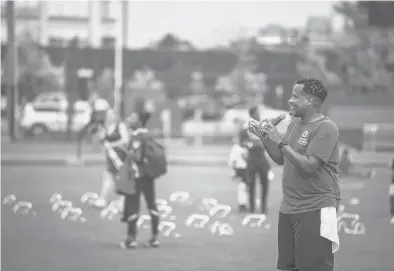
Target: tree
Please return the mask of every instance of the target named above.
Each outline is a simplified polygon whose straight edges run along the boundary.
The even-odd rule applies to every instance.
[[[238,57],[238,62],[237,64],[229,76],[232,86],[238,96],[241,103],[261,103],[265,92],[267,90],[266,81],[266,76],[262,73],[258,71],[258,53],[261,49],[261,46],[253,39],[241,37],[231,43],[231,48]]]
[[[165,91],[168,99],[172,100],[178,98],[183,92],[183,88],[187,87],[189,83],[190,78],[190,74],[184,70],[184,66],[181,60],[175,63],[170,69],[157,73],[157,78],[164,83],[165,87]]]
[[[389,28],[394,26],[394,2],[390,1],[359,1],[357,4],[360,9],[364,9],[368,16],[368,24],[371,26],[383,28]]]
[[[102,70],[101,74],[97,77],[95,86],[96,86],[97,91],[101,97],[105,99],[111,104],[113,104],[114,92],[114,73],[113,69],[109,68],[106,68]]]
[[[37,42],[32,37],[31,33],[24,31],[17,37],[19,46],[19,56],[18,54],[19,64],[18,85],[21,97],[24,97],[31,101],[38,93],[53,91],[59,91],[63,86],[62,84],[64,79],[59,71],[61,69],[53,67],[48,56],[44,50],[40,48]]]
[[[151,47],[153,47],[159,50],[182,50],[180,51],[187,50],[194,50],[195,47],[194,47],[192,43],[186,40],[183,40],[173,34],[169,33],[168,32],[165,36],[158,41],[154,43],[153,43]]]
[[[176,47],[180,43],[179,39],[172,34],[167,34],[157,43],[157,47],[160,49],[172,49]]]
[[[391,86],[394,82],[393,74],[390,71],[391,63],[390,56],[394,49],[394,45],[392,40],[390,40],[390,30],[387,26],[392,18],[393,5],[383,4],[378,4],[383,2],[342,2],[335,5],[334,9],[345,18],[345,24],[344,32],[346,36],[354,38],[357,41],[351,44],[337,43],[336,46],[343,71],[343,80],[350,86],[352,90],[364,93],[380,91],[386,93],[392,92]],[[391,10],[390,16],[383,9]]]
[[[368,22],[366,14],[359,6],[356,2],[338,2],[333,5],[333,7],[334,11],[338,14],[343,16],[344,20],[345,20],[344,31],[348,33],[351,32],[355,32],[360,31],[366,28]]]
[[[164,88],[164,84],[159,80],[155,71],[146,66],[141,69],[134,71],[133,75],[127,80],[125,87],[124,97],[123,97],[125,106],[124,111],[126,116],[127,115],[134,111],[139,112],[146,110],[150,111],[149,105],[153,105],[153,107],[159,106],[166,102],[167,99]]]
[[[194,94],[200,94],[204,92],[205,90],[204,82],[204,78],[203,74],[199,71],[195,71],[190,74],[189,88],[191,93]]]

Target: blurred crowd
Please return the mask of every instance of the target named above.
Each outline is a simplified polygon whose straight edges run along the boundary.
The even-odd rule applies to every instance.
[[[394,31],[376,31],[367,31],[361,42],[361,46],[358,46],[356,51],[352,48],[344,49],[340,54],[343,64],[344,80],[351,86],[350,90],[358,90],[364,93],[377,92],[381,91],[386,93],[392,91],[394,80],[393,81],[394,63]]]

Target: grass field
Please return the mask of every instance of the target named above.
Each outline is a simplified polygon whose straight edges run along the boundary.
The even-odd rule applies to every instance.
[[[170,235],[161,237],[161,249],[140,248],[136,250],[122,251],[116,246],[124,238],[125,226],[119,222],[119,217],[109,220],[100,219],[99,210],[93,209],[81,203],[80,198],[84,192],[99,190],[102,169],[98,167],[77,168],[73,167],[22,167],[2,166],[2,198],[13,193],[19,201],[30,201],[37,216],[29,215],[15,214],[10,205],[2,205],[2,270],[10,271],[75,270],[99,271],[106,270],[230,270],[276,270],[277,246],[277,213],[281,197],[280,170],[275,168],[276,180],[271,183],[270,192],[268,217],[262,227],[243,226],[241,222],[244,216],[234,211],[224,218],[213,217],[204,228],[196,229],[185,224],[186,219],[193,213],[204,214],[200,209],[202,197],[211,197],[217,199],[219,203],[230,205],[235,209],[235,185],[230,180],[227,168],[199,167],[172,167],[168,175],[158,181],[157,186],[158,197],[167,200],[173,191],[188,191],[191,199],[184,203],[168,201],[173,209],[171,215],[176,228]],[[343,203],[346,212],[360,214],[360,221],[366,226],[366,234],[360,235],[340,234],[341,246],[336,258],[336,270],[351,271],[394,270],[394,226],[389,224],[388,205],[388,193],[389,171],[380,170],[374,180],[345,179],[341,180],[342,186]],[[83,216],[88,220],[84,223],[62,220],[59,214],[52,212],[49,198],[54,193],[60,193],[75,206],[83,208]],[[234,232],[232,236],[220,236],[211,233],[209,228],[216,221],[230,224]],[[139,240],[143,241],[149,239],[149,229],[141,226]],[[350,205],[349,199],[356,196],[360,202],[356,205]]]

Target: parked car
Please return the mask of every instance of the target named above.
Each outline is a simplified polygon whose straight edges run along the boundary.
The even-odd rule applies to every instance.
[[[22,111],[22,114],[20,124],[26,135],[35,136],[43,134],[47,132],[63,132],[67,131],[68,115],[68,102],[65,94],[61,92],[52,92],[48,93],[43,93],[36,97],[34,101],[26,104]],[[85,101],[76,101],[73,105],[74,114],[72,122],[71,131],[75,132],[80,130],[85,125],[89,122],[91,111],[89,104]]]
[[[27,135],[35,136],[43,134],[47,132],[63,132],[67,131],[68,115],[67,108],[40,105],[38,106],[28,102],[25,106],[20,124],[21,127]],[[74,104],[74,113],[71,127],[71,131],[76,132],[78,131],[90,121],[90,109],[87,103],[84,102],[80,103],[78,102]]]

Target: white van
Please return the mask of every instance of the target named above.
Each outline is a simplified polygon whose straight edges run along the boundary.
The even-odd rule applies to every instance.
[[[64,93],[58,92],[52,92],[50,93],[44,93],[40,95],[31,103],[26,104],[22,112],[20,124],[21,128],[27,133],[25,134],[36,136],[48,132],[65,132],[67,129],[68,111],[67,113],[68,102]],[[78,101],[74,103],[74,117],[72,123],[71,131],[75,132],[78,131],[89,122],[91,111],[89,104],[84,101]]]

